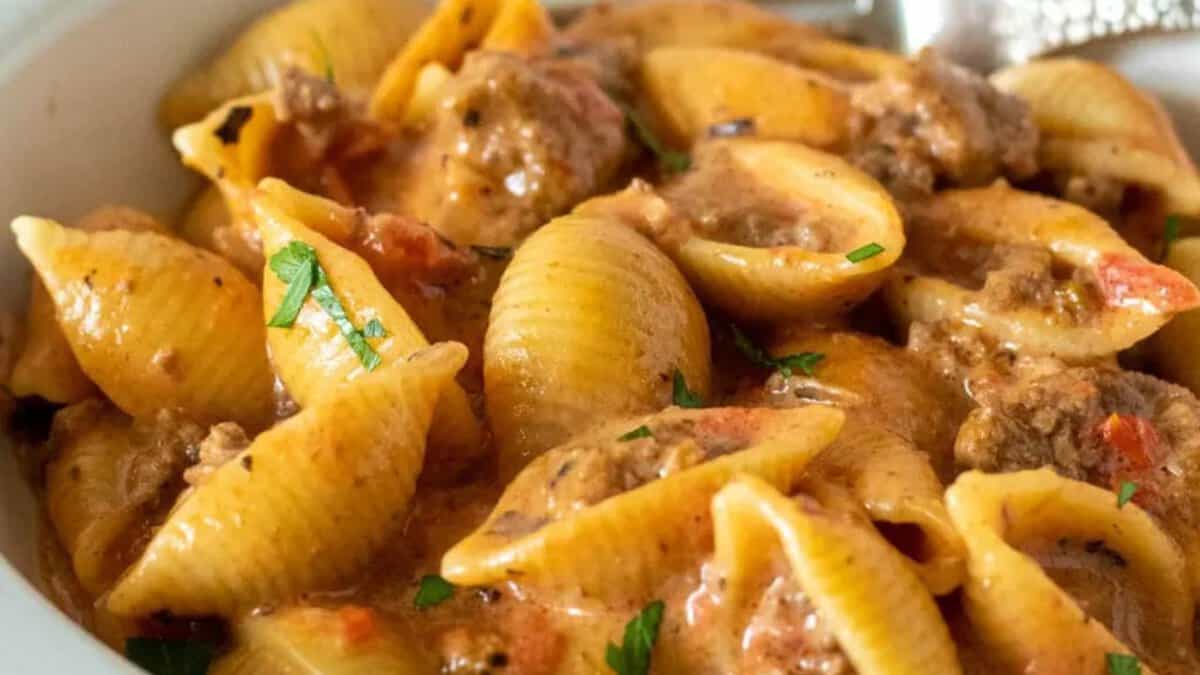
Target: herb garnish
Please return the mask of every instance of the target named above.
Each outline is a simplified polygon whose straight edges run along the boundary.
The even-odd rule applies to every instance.
[[[618,441],[625,442],[643,438],[652,438],[653,434],[649,427],[645,425],[643,425],[618,437]]]
[[[665,606],[662,601],[654,601],[641,610],[626,626],[623,638],[623,644],[619,647],[611,642],[607,645],[605,659],[608,666],[619,675],[648,675],[650,668],[652,651],[657,640]]]
[[[317,47],[319,53],[324,63],[324,76],[327,82],[331,84],[335,84],[335,76],[331,54],[321,36],[316,30],[312,30],[311,34]]]
[[[421,577],[419,588],[414,598],[414,606],[419,609],[425,609],[439,604],[449,599],[453,596],[455,589],[453,585],[441,576],[434,574]]]
[[[681,371],[677,368],[674,372],[673,377],[673,403],[677,406],[683,408],[700,408],[704,406],[701,398],[698,394],[693,392],[688,388],[685,377]]]
[[[641,143],[655,155],[661,168],[668,173],[679,173],[688,170],[691,165],[691,157],[686,153],[672,150],[666,147],[650,128],[640,114],[630,108],[625,109],[626,118],[636,137]]]
[[[1106,664],[1109,675],[1140,675],[1142,671],[1139,660],[1136,656],[1130,654],[1106,653]]]
[[[814,367],[825,358],[825,354],[814,352],[801,352],[780,357],[773,357],[759,346],[755,344],[736,325],[730,324],[734,338],[735,346],[753,365],[777,370],[786,378],[792,375],[793,370],[798,370],[807,376],[814,376]]]
[[[139,637],[126,639],[125,648],[125,655],[131,661],[153,675],[205,675],[216,653],[216,646],[208,642],[193,640],[163,639]]]
[[[512,257],[513,251],[512,247],[499,247],[472,245],[471,249],[478,255],[498,260],[505,260]]]
[[[1169,252],[1170,246],[1178,239],[1181,221],[1181,217],[1175,213],[1167,216],[1164,226],[1162,241],[1162,258],[1165,259]]]
[[[1121,483],[1118,492],[1117,503],[1118,509],[1131,501],[1138,489],[1138,485],[1131,481],[1125,481]]]
[[[231,108],[224,121],[213,132],[216,137],[221,140],[223,145],[233,145],[239,142],[242,129],[251,119],[253,115],[253,108],[246,106],[236,106]]]
[[[857,263],[861,262],[876,256],[885,251],[884,247],[877,243],[871,242],[856,249],[848,253],[846,257],[850,262]]]
[[[382,359],[367,342],[366,337],[383,337],[388,334],[377,318],[370,321],[363,331],[356,329],[346,314],[345,309],[329,284],[327,275],[318,262],[315,249],[302,241],[292,241],[273,255],[269,263],[271,269],[288,287],[280,306],[266,325],[276,328],[291,328],[309,294],[333,321],[359,358],[363,366],[369,372],[381,365]]]

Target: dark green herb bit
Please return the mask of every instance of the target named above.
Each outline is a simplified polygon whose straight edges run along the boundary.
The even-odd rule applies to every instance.
[[[824,354],[813,352],[802,352],[777,358],[772,356],[756,344],[735,325],[730,325],[736,348],[753,364],[765,368],[776,369],[786,377],[790,377],[793,370],[798,370],[810,377],[814,375],[814,367],[825,358]]]
[[[698,394],[693,392],[688,388],[685,377],[681,371],[677,368],[674,372],[673,377],[673,403],[682,408],[700,408],[704,406],[701,398]]]
[[[618,440],[622,442],[630,441],[643,438],[652,438],[653,434],[649,427],[645,425],[643,425],[618,437]]]
[[[1117,500],[1118,508],[1122,507],[1131,501],[1138,489],[1138,487],[1136,483],[1129,481],[1125,481],[1120,484]]]
[[[349,343],[352,349],[358,356],[363,366],[368,372],[372,371],[381,364],[382,359],[367,342],[362,332],[355,328],[346,314],[345,309],[329,284],[325,273],[318,265],[317,270],[317,278],[311,293],[313,298],[332,320]]]
[[[640,114],[630,108],[625,110],[629,126],[632,128],[637,139],[656,156],[661,168],[668,173],[679,173],[688,170],[691,165],[691,157],[686,153],[675,151],[666,147],[650,128]]]
[[[1107,670],[1109,675],[1140,675],[1142,671],[1139,660],[1136,656],[1128,654],[1111,653],[1107,653],[1106,658]]]
[[[1169,252],[1170,247],[1179,237],[1179,232],[1182,218],[1176,214],[1167,216],[1164,226],[1162,250],[1162,256],[1164,260]]]
[[[216,646],[208,642],[188,640],[176,640],[136,637],[127,639],[125,646],[125,654],[129,660],[153,675],[205,675],[216,653]]]
[[[641,610],[626,626],[621,647],[609,642],[606,649],[606,663],[617,675],[648,675],[650,668],[652,652],[657,640],[665,606],[662,601],[654,601]]]
[[[414,598],[414,606],[419,609],[425,609],[439,604],[449,599],[454,595],[455,587],[449,582],[439,575],[426,575],[420,579],[418,590]]]
[[[251,119],[253,115],[253,108],[246,106],[236,106],[231,108],[225,120],[212,133],[225,145],[233,145],[238,143],[242,129]]]
[[[512,247],[499,247],[472,245],[471,248],[474,252],[481,256],[498,260],[506,260],[512,257],[513,251]]]
[[[877,243],[873,242],[856,249],[848,253],[845,257],[851,262],[856,263],[861,262],[876,256],[885,251],[884,247]]]
[[[363,336],[369,338],[380,338],[387,337],[388,333],[382,323],[378,318],[373,318],[363,327]]]

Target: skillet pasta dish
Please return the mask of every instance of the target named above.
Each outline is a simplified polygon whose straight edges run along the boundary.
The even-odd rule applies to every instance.
[[[44,589],[62,610],[151,674],[307,674],[1180,675],[1200,672],[1196,643],[1200,563],[1200,178],[1158,102],[1103,65],[1067,58],[1039,60],[984,77],[926,50],[911,59],[850,43],[744,3],[720,0],[652,0],[590,9],[563,25],[532,0],[298,0],[254,22],[222,53],[166,92],[160,117],[182,159],[205,185],[177,218],[159,218],[127,206],[103,206],[74,223],[20,216],[10,230],[34,270],[26,315],[4,324],[2,407],[14,445],[42,499]]]

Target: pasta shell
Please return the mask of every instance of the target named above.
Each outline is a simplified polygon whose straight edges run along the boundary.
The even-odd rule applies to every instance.
[[[779,320],[842,313],[874,291],[883,282],[885,271],[900,255],[906,243],[902,221],[889,195],[876,181],[836,156],[791,143],[745,139],[713,140],[697,149],[694,170],[661,190],[661,199],[639,187],[581,205],[575,212],[620,219],[646,231],[670,253],[702,298],[736,317],[752,320]],[[848,259],[847,254],[871,243],[882,249],[858,262]],[[745,215],[768,203],[771,211],[759,219]],[[657,224],[663,210],[670,212],[668,225]]]
[[[455,75],[443,64],[436,62],[432,62],[425,65],[417,75],[411,100],[405,111],[404,126],[411,128],[421,127],[431,120],[438,106],[441,102],[444,89]]]
[[[958,587],[964,576],[965,549],[944,505],[942,484],[932,469],[928,457],[897,436],[876,427],[854,424],[847,427],[832,446],[815,459],[808,469],[807,483],[826,483],[842,486],[862,505],[871,519],[895,547],[911,559],[914,570],[932,594],[943,595]]]
[[[617,223],[591,217],[565,216],[539,229],[517,250],[495,293],[484,349],[484,372],[488,414],[501,457],[501,471],[511,476],[538,454],[567,440],[571,435],[612,419],[658,410],[672,403],[672,373],[681,372],[690,388],[704,397],[709,391],[709,337],[705,315],[687,284],[672,263],[641,235]]]
[[[863,675],[952,674],[961,672],[950,635],[936,604],[903,558],[866,524],[808,501],[791,501],[771,485],[746,475],[725,486],[711,501],[715,534],[715,561],[726,582],[728,610],[736,614],[747,602],[765,552],[781,546],[792,575],[816,607],[856,671]]]
[[[404,358],[429,346],[425,337],[401,305],[392,298],[363,259],[336,244],[309,226],[333,233],[344,227],[354,212],[325,199],[302,193],[275,179],[267,179],[254,203],[265,252],[270,256],[295,240],[312,246],[352,324],[360,328],[377,318],[389,334],[372,344],[384,363]],[[361,361],[327,313],[309,297],[291,328],[268,328],[267,335],[272,361],[289,394],[304,408],[337,389],[339,385],[357,380],[367,373]],[[455,467],[479,455],[483,445],[480,427],[464,390],[453,381],[442,390],[430,433],[430,461]],[[263,304],[271,313],[280,305],[288,286],[268,269],[263,279]]]
[[[441,0],[433,12],[421,25],[399,53],[386,68],[374,92],[369,109],[370,116],[375,120],[396,122],[405,119],[419,73],[429,63],[440,63],[452,70],[456,69],[464,54],[480,44],[487,35],[506,0]]]
[[[59,323],[83,370],[115,404],[134,417],[148,417],[165,408],[180,408],[186,416],[201,422],[235,421],[249,429],[262,429],[273,416],[272,380],[266,357],[262,313],[257,289],[224,259],[156,233],[119,231],[87,233],[36,218],[20,217],[11,224],[21,250],[32,263],[56,304]]]
[[[712,47],[662,47],[649,52],[642,61],[641,74],[643,88],[658,118],[664,123],[668,137],[675,145],[686,146],[709,135],[717,125],[737,121],[751,125],[749,134],[761,139],[794,141],[819,148],[836,149],[844,146],[848,135],[849,97],[841,86],[826,76],[754,52]]]
[[[292,65],[317,75],[330,74],[342,90],[364,94],[373,86],[387,65],[428,11],[425,4],[408,0],[299,0],[269,14],[247,28],[225,52],[205,66],[176,83],[163,100],[160,115],[165,125],[171,128],[196,121],[228,100],[272,89],[279,84],[282,73]]]
[[[164,609],[180,615],[231,614],[267,603],[276,603],[341,582],[356,571],[389,533],[411,497],[424,458],[424,441],[438,396],[466,359],[465,347],[444,342],[402,361],[394,361],[334,392],[256,438],[253,444],[212,474],[207,481],[184,496],[143,553],[108,596],[107,607],[119,615],[140,616]]]
[[[427,675],[438,670],[437,664],[430,656],[414,646],[413,638],[384,625],[371,609],[347,606],[336,610],[312,607],[297,607],[280,610],[264,616],[250,615],[238,621],[235,631],[237,647],[213,665],[211,675],[370,675],[378,673],[393,675]]]
[[[24,345],[14,364],[9,385],[11,392],[18,397],[37,396],[55,403],[72,403],[81,401],[98,393],[95,386],[82,371],[57,321],[54,304],[45,286],[35,274],[32,280],[26,315]],[[119,229],[134,231],[151,231],[167,234],[167,229],[150,215],[126,207],[106,206],[93,210],[77,223],[78,228],[85,231],[101,231]]]
[[[501,4],[496,16],[480,46],[482,50],[506,51],[524,55],[537,55],[545,52],[550,48],[555,32],[553,21],[545,8],[536,0],[504,0]]]
[[[459,585],[478,585],[510,579],[544,590],[602,599],[637,597],[686,565],[712,541],[706,507],[713,494],[737,473],[753,474],[780,488],[789,488],[812,457],[832,441],[840,429],[844,416],[833,408],[813,407],[789,410],[722,408],[699,410],[669,409],[656,415],[608,424],[537,458],[509,486],[492,513],[479,529],[448,551],[442,561],[442,576]],[[628,490],[624,476],[639,476],[648,481]],[[633,439],[626,434],[645,425],[650,436]],[[656,464],[658,472],[643,475],[650,464]]]
[[[1194,650],[1180,642],[1179,635],[1190,635],[1194,610],[1180,551],[1136,504],[1117,505],[1116,496],[1109,491],[1061,477],[1048,469],[988,475],[973,471],[963,474],[947,492],[947,507],[968,549],[968,576],[964,588],[964,604],[974,629],[996,656],[1019,673],[1103,672],[1105,653],[1129,653],[1130,649],[1058,587],[1022,548],[1069,539],[1103,544],[1122,559],[1132,593],[1144,592],[1154,608],[1154,627],[1143,631],[1128,625],[1124,629],[1142,633],[1147,643],[1131,645],[1152,664],[1183,658],[1194,663]]]
[[[1071,204],[998,185],[989,188],[941,192],[916,210],[920,217],[910,218],[909,229],[912,270],[893,276],[884,293],[892,313],[903,323],[949,321],[973,325],[992,338],[1037,353],[1078,361],[1115,353],[1154,333],[1174,314],[1200,305],[1200,291],[1179,273],[1152,263],[1122,240],[1102,218]],[[946,246],[962,250],[966,245],[1035,247],[1047,251],[1056,265],[1069,268],[1086,279],[1088,295],[1098,296],[1082,318],[1076,319],[1053,308],[1024,302],[997,306],[989,302],[986,289],[976,290],[963,282],[932,274],[921,275],[923,268],[944,264]]]
[[[1193,310],[1179,314],[1164,326],[1151,341],[1152,352],[1160,373],[1168,379],[1188,387],[1194,393],[1200,395],[1200,355],[1196,354],[1195,346],[1200,338],[1200,310]],[[1200,237],[1189,237],[1170,244],[1165,263],[1168,267],[1178,271],[1195,284],[1200,284]]]
[[[147,532],[149,520],[170,504],[164,500],[181,489],[180,475],[187,463],[187,450],[203,440],[204,430],[167,412],[149,420],[132,420],[106,404],[94,399],[63,409],[55,417],[52,433],[55,457],[46,467],[46,506],[60,541],[71,558],[73,569],[83,588],[96,597],[116,580],[127,561],[124,554]]]
[[[1001,90],[1018,95],[1030,103],[1036,122],[1044,135],[1040,151],[1040,163],[1048,169],[1090,176],[1102,176],[1157,189],[1165,195],[1167,211],[1200,215],[1200,177],[1177,136],[1169,118],[1158,102],[1109,67],[1095,62],[1070,58],[1056,58],[1036,61],[1006,69],[992,76],[992,82]]]

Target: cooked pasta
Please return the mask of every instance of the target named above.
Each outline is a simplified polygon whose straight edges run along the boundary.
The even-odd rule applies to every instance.
[[[24,315],[0,316],[0,419],[42,504],[41,572],[48,595],[75,620],[152,674],[177,666],[191,675],[481,675],[1188,675],[1199,672],[1195,607],[1200,598],[1200,238],[1200,179],[1162,105],[1106,66],[1066,57],[1017,65],[985,77],[929,49],[905,56],[854,43],[741,0],[642,0],[567,11],[530,0],[291,0],[244,29],[230,46],[170,88],[160,108],[182,162],[205,182],[171,223],[126,207],[103,207],[68,228],[37,217],[17,217],[11,229],[34,274]]]

